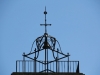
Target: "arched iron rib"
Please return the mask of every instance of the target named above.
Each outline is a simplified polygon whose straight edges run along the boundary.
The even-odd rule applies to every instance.
[[[56,40],[58,43],[60,48],[61,54],[62,52],[61,47],[58,41]]]
[[[55,60],[56,58],[54,54],[54,51],[52,51],[52,53]],[[51,36],[50,39],[53,45],[53,43],[54,42]],[[54,45],[53,47],[52,45],[53,49],[55,49]],[[52,48],[51,47],[51,49],[52,49]]]
[[[32,49],[35,41],[37,40],[34,40],[34,42],[33,41],[30,53],[32,52]]]
[[[36,59],[38,58],[40,49],[41,49],[40,44],[41,46],[41,42],[43,38],[43,36],[42,36],[36,39],[37,50],[38,48],[38,53]],[[38,39],[40,38],[41,40]]]

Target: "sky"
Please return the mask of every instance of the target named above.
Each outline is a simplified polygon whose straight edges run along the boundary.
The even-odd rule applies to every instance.
[[[16,71],[16,60],[22,60],[23,58],[22,56],[23,52],[28,53],[31,51],[31,47],[34,40],[38,37],[43,35],[44,33],[44,27],[39,25],[44,23],[44,15],[43,13],[45,9],[45,5],[48,13],[47,16],[47,23],[52,24],[52,26],[48,26],[47,29],[48,34],[56,38],[59,42],[61,46],[62,52],[66,54],[69,52],[70,56],[70,60],[75,60],[80,61],[80,72],[85,74],[86,75],[100,75],[100,69],[99,71],[100,65],[100,40],[100,1],[98,0],[52,0],[0,0],[0,74],[3,75],[11,75],[11,73]],[[42,54],[44,54],[43,51]],[[51,58],[50,55],[49,58]]]

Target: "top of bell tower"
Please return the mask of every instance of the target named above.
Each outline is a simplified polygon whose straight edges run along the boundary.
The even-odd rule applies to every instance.
[[[22,56],[23,56],[23,60],[17,60],[16,63],[16,72],[14,72],[10,75],[30,75],[28,74],[32,75],[30,74],[35,75],[41,75],[39,74],[46,75],[53,75],[51,74],[55,75],[59,74],[60,75],[85,75],[81,73],[80,72],[79,65],[79,61],[70,61],[69,58],[70,54],[68,53],[63,53],[61,49],[60,43],[58,42],[56,38],[50,35],[48,35],[47,30],[47,26],[51,26],[51,24],[47,24],[46,21],[46,17],[47,13],[46,8],[45,6],[44,16],[45,14],[45,22],[44,24],[40,24],[41,26],[45,26],[45,31],[44,35],[40,36],[35,39],[35,42],[34,40],[32,44],[31,51],[29,53],[25,53],[25,51]],[[65,61],[61,59],[64,59],[65,57]],[[29,60],[26,60],[27,59]]]

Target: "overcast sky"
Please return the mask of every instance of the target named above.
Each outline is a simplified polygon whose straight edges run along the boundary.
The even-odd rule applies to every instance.
[[[30,52],[33,41],[38,37],[44,34],[44,27],[41,27],[40,24],[43,23],[44,23],[44,15],[43,13],[45,9],[45,5],[48,13],[47,16],[47,23],[51,23],[53,25],[49,27],[47,27],[48,31],[48,34],[51,35],[56,38],[59,42],[61,46],[62,51],[66,54],[69,52],[71,56],[70,55],[70,60],[76,60],[80,61],[80,72],[85,74],[88,75],[100,75],[100,1],[98,0],[0,0],[0,74],[3,75],[9,75],[13,72],[15,72],[16,68],[15,69],[16,60],[22,60],[22,54],[23,52],[28,53]]]

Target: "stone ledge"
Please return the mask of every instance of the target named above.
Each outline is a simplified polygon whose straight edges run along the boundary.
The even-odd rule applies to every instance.
[[[28,72],[14,72],[10,75],[86,75],[82,73],[77,73],[73,72],[69,73],[65,72],[67,73],[47,73],[49,74],[45,73],[40,73]]]

